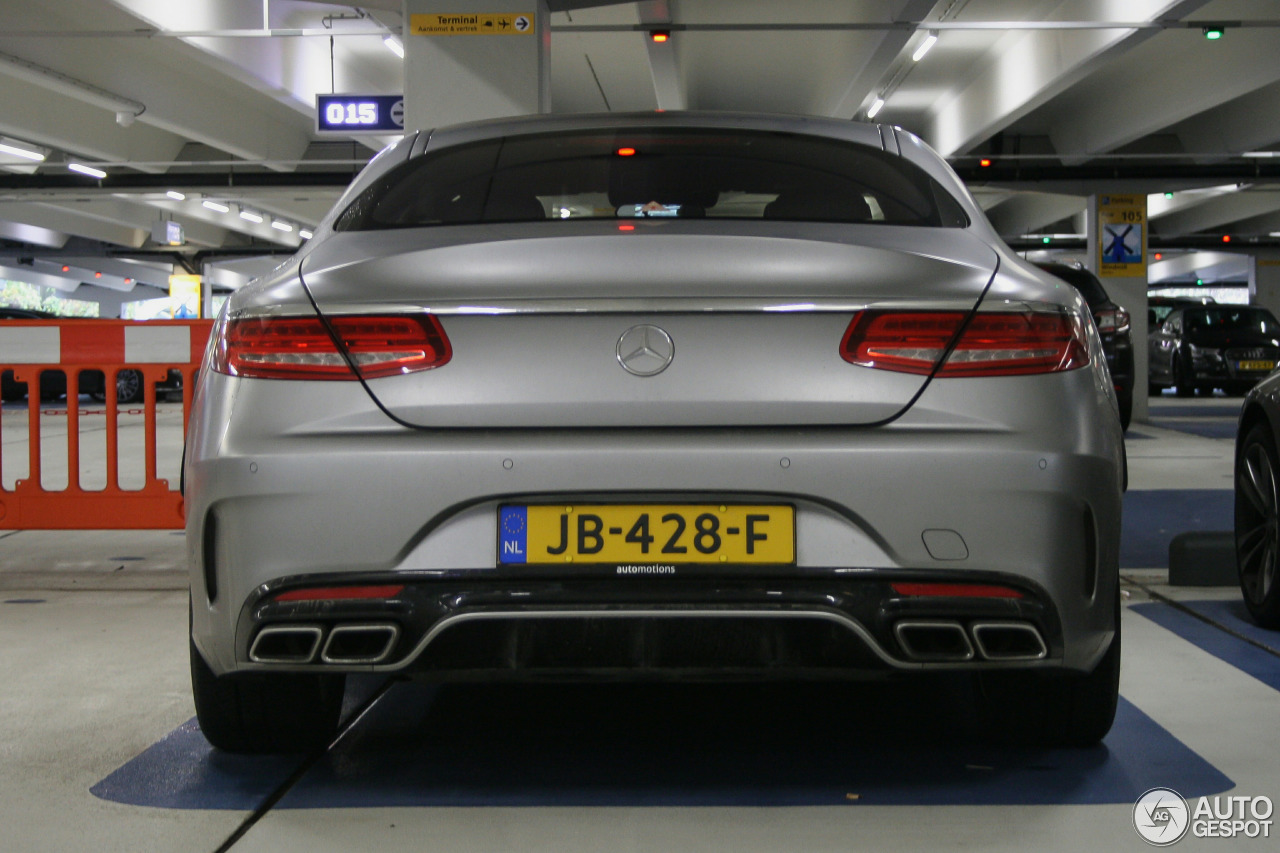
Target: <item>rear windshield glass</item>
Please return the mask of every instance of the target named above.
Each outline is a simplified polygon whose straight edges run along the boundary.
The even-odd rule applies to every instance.
[[[1077,289],[1082,295],[1091,309],[1096,309],[1100,306],[1109,302],[1109,298],[1101,284],[1091,273],[1085,270],[1054,264],[1041,265],[1042,269],[1067,282]]]
[[[1267,335],[1280,335],[1280,328],[1275,317],[1264,308],[1230,308],[1222,307],[1189,309],[1184,311],[1184,326],[1188,331],[1195,330],[1239,331],[1252,330]]]
[[[395,169],[360,195],[335,222],[335,230],[362,230],[511,221],[645,218],[754,219],[871,223],[941,227],[966,227],[969,222],[958,202],[924,171],[899,157],[857,144],[818,137],[785,133],[673,129],[554,133],[496,139],[430,152]]]

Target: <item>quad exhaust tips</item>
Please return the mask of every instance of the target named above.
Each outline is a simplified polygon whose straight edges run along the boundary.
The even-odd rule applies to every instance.
[[[983,622],[971,624],[971,631],[979,652],[985,658],[991,660],[1037,660],[1047,657],[1047,648],[1038,630],[1029,623],[1015,622]]]
[[[968,661],[974,658],[974,649],[963,626],[959,622],[938,620],[899,621],[894,628],[896,637],[907,656],[915,660],[935,662],[952,661]]]
[[[999,621],[975,622],[967,630],[960,622],[949,620],[903,620],[894,625],[894,633],[906,657],[920,662],[964,662],[979,658],[991,661],[1034,661],[1047,657],[1047,647],[1038,629],[1030,623],[1017,621]]]
[[[395,623],[353,623],[336,625],[329,630],[326,638],[324,627],[316,625],[275,625],[262,628],[255,638],[249,652],[249,659],[255,663],[272,664],[303,664],[320,663],[336,665],[364,665],[381,663],[389,657],[400,636],[400,629]]]

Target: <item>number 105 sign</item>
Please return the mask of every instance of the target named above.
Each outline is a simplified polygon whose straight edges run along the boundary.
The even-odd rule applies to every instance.
[[[355,133],[398,133],[404,130],[404,110],[403,95],[386,95],[316,94],[317,132],[347,135]]]

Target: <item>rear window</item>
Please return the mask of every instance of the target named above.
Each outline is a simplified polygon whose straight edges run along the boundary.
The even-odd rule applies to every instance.
[[[1040,268],[1065,281],[1070,284],[1082,294],[1090,308],[1094,310],[1110,301],[1108,296],[1098,279],[1089,271],[1059,264],[1040,264]]]
[[[924,171],[900,157],[854,143],[786,133],[675,129],[554,133],[496,139],[430,152],[393,170],[360,195],[335,222],[335,230],[346,231],[514,221],[653,218],[758,219],[863,223],[940,227],[966,227],[969,221],[959,203]]]
[[[1221,307],[1187,309],[1183,313],[1185,327],[1188,331],[1195,330],[1238,331],[1252,330],[1267,335],[1280,335],[1280,325],[1270,312],[1262,308],[1233,308]]]

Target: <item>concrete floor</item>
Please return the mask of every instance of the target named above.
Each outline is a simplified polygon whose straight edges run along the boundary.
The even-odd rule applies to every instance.
[[[972,742],[962,718],[933,695],[864,686],[828,689],[799,686],[509,688],[390,686],[322,757],[235,760],[211,752],[193,725],[187,666],[183,539],[175,531],[0,532],[0,804],[0,851],[47,851],[608,850],[843,851],[860,849],[1145,850],[1132,825],[1134,791],[1183,785],[1185,795],[1279,795],[1280,637],[1269,638],[1239,620],[1236,588],[1170,587],[1158,546],[1126,547],[1123,691],[1125,715],[1102,747],[1083,751],[996,750]],[[1152,425],[1135,424],[1128,444],[1134,505],[1209,507],[1159,521],[1160,531],[1221,525],[1231,486],[1231,439],[1233,399],[1155,400]],[[1198,839],[1187,836],[1178,849],[1274,849],[1274,840]],[[5,454],[14,437],[5,408]]]

